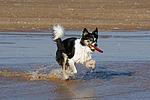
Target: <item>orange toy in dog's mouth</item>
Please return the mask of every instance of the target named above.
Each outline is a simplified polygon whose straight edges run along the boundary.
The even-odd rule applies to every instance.
[[[91,45],[90,46],[92,50],[97,50],[97,51],[102,53],[104,52],[95,46]]]

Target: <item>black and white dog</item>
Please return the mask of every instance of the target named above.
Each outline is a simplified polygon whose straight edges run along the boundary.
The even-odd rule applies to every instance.
[[[73,37],[69,38],[66,39],[62,41],[62,39],[61,39],[64,35],[64,28],[62,26],[58,25],[56,26],[54,26],[53,29],[54,39],[53,39],[57,44],[56,61],[62,66],[63,74],[65,79],[69,79],[69,77],[66,73],[66,66],[70,67],[72,72],[72,74],[77,74],[77,70],[75,66],[77,64],[85,64],[87,68],[91,68],[93,71],[95,68],[96,61],[92,59],[93,51],[94,53],[95,48],[91,47],[91,45],[97,46],[98,33],[98,29],[97,28],[91,33],[90,34],[86,28],[83,29],[82,37],[80,38]]]

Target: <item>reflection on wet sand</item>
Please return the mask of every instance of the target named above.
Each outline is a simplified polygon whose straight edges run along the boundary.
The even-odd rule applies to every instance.
[[[34,86],[29,89],[31,94],[35,92],[35,91],[31,90],[35,88],[44,88],[48,92],[45,94],[50,95],[55,94],[54,98],[62,99],[87,99],[100,98],[111,97],[124,94],[130,95],[128,94],[132,93],[141,92],[145,90],[145,91],[149,91],[148,84],[149,86],[149,73],[146,71],[150,69],[149,68],[148,66],[150,65],[148,62],[143,62],[139,63],[135,62],[107,62],[98,62],[97,66],[100,66],[95,69],[95,71],[91,73],[89,70],[84,70],[86,69],[82,67],[84,66],[79,67],[79,74],[78,74],[73,77],[69,81],[65,81],[59,78],[58,79],[59,74],[57,77],[51,76],[50,75],[51,72],[46,74],[38,73],[37,76],[44,76],[35,78],[33,75],[31,79],[31,74],[28,73],[30,72],[7,70],[1,69],[0,74],[1,79],[6,78],[10,78],[12,80],[16,80],[12,82],[18,81],[27,84],[24,86],[29,86],[29,83],[33,83],[33,84],[38,82],[39,86]],[[120,65],[122,65],[121,67],[125,69],[122,72],[119,68]],[[112,71],[117,68],[119,70],[117,71]],[[52,71],[54,70],[49,67]],[[35,90],[39,91],[40,94],[40,90]],[[58,69],[55,70],[59,71]],[[143,68],[145,69],[140,69]],[[85,71],[80,71],[83,70]],[[33,73],[35,72],[34,70]],[[23,85],[22,88],[24,87]]]

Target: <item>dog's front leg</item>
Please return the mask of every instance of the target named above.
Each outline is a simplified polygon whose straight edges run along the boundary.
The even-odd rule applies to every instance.
[[[96,61],[94,60],[90,60],[86,62],[86,66],[87,68],[91,68],[93,71],[95,69]]]
[[[77,74],[77,69],[76,69],[74,61],[72,59],[68,59],[69,66],[71,67],[73,74]]]

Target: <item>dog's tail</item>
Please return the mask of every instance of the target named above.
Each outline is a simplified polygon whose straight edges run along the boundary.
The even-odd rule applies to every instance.
[[[53,30],[54,38],[53,40],[56,41],[58,39],[60,39],[64,36],[65,32],[64,34],[64,30],[63,26],[62,26],[58,24],[58,25],[53,27],[54,32]]]
[[[54,39],[53,39],[57,44],[57,48],[56,57],[56,61],[61,65],[63,65],[64,59],[63,53],[65,53],[65,49],[63,43],[62,44],[62,39],[61,39],[64,35],[64,29],[61,25],[57,24],[59,25],[53,27],[53,29]]]

